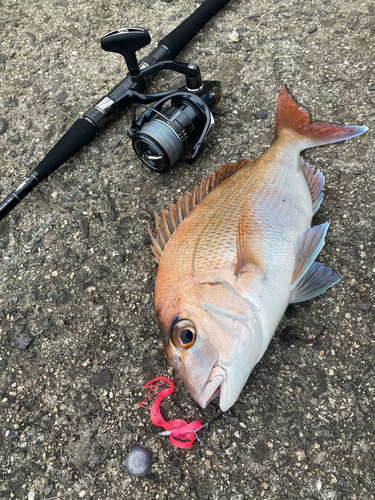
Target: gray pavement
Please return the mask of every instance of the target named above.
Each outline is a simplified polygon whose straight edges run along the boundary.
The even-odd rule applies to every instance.
[[[216,111],[216,128],[204,153],[192,167],[180,162],[169,175],[156,175],[141,165],[125,137],[42,232],[38,233],[128,128],[130,112],[30,194],[0,225],[0,271],[9,266],[0,276],[0,498],[33,500],[57,498],[134,499],[252,499],[365,500],[374,499],[374,440],[373,213],[375,97],[374,60],[375,10],[371,0],[325,2],[234,0],[196,37],[178,58],[199,63],[204,79],[221,79],[224,95]],[[262,361],[254,370],[237,403],[201,438],[214,448],[227,438],[218,428],[231,426],[233,441],[227,452],[213,454],[197,443],[188,451],[178,450],[151,424],[148,412],[138,406],[147,393],[142,386],[152,378],[168,374],[176,384],[176,392],[161,404],[164,417],[207,421],[219,411],[217,401],[202,411],[170,368],[160,340],[153,307],[153,294],[156,266],[151,257],[147,224],[168,203],[225,163],[259,156],[272,143],[277,94],[286,83],[298,101],[310,109],[314,119],[369,126],[368,133],[354,140],[305,151],[304,158],[321,169],[326,178],[325,198],[313,224],[330,221],[328,236],[319,260],[344,278],[321,297],[288,309]],[[5,0],[0,3],[0,152],[0,195],[2,199],[25,178],[74,120],[124,77],[125,68],[121,57],[100,50],[100,37],[111,28],[133,25],[147,28],[154,45],[198,6],[198,2],[178,0],[100,1],[35,0],[27,3]],[[154,456],[152,470],[145,478],[131,478],[124,465],[128,450],[143,442]],[[305,338],[317,335],[325,324],[326,329],[317,346],[297,340],[281,341],[281,330],[290,324],[305,329]],[[156,80],[153,90],[174,87],[182,81],[178,76],[165,74]],[[27,250],[12,260],[37,233]]]

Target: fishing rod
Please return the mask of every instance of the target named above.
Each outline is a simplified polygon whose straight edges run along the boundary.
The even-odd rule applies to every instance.
[[[138,64],[136,52],[151,42],[150,34],[145,30],[137,27],[123,28],[111,31],[101,38],[101,46],[103,50],[120,54],[124,57],[128,70],[126,77],[104,97],[86,111],[81,118],[77,119],[33,171],[0,205],[0,222],[7,216],[34,188],[96,137],[100,133],[130,105],[134,106],[134,117],[127,134],[132,140],[133,147],[140,160],[153,170],[161,173],[166,172],[182,157],[186,163],[193,163],[211,133],[214,123],[211,111],[220,98],[220,83],[215,81],[209,82],[202,81],[199,66],[192,63],[188,64],[172,61],[189,42],[230,0],[205,0],[190,16],[159,42],[157,47]],[[185,86],[178,89],[150,94],[145,93],[148,79],[162,70],[171,70],[183,74],[186,79]],[[137,119],[135,111],[139,106],[147,110]]]

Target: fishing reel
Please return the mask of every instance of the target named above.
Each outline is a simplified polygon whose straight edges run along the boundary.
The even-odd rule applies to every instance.
[[[134,151],[143,163],[153,170],[162,173],[166,172],[179,160],[183,158],[186,163],[192,164],[196,159],[210,135],[214,125],[212,110],[221,97],[220,82],[215,81],[203,82],[201,76],[199,66],[195,64],[189,64],[167,60],[157,62],[144,59],[138,67],[135,51],[151,42],[151,38],[145,29],[137,28],[124,28],[109,32],[101,39],[102,49],[123,54],[131,77],[134,84],[145,83],[152,76],[162,70],[171,70],[184,75],[186,79],[185,85],[181,88],[170,91],[147,94],[134,91],[128,91],[128,96],[134,107],[134,116],[127,134],[131,138]],[[141,106],[146,109],[137,119],[135,110]]]

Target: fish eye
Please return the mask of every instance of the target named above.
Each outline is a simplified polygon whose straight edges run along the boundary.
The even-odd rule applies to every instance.
[[[172,329],[172,341],[175,347],[182,350],[186,350],[192,347],[196,341],[197,337],[197,332],[194,323],[189,320],[183,319],[177,322],[176,322]]]

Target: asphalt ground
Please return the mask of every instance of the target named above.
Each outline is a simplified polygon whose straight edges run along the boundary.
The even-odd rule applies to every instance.
[[[33,191],[0,225],[0,499],[94,498],[99,499],[301,499],[368,500],[374,498],[374,442],[373,213],[375,97],[374,62],[375,8],[371,1],[300,2],[233,0],[182,52],[177,60],[199,63],[205,80],[222,80],[222,99],[215,112],[216,126],[203,154],[192,167],[181,162],[167,175],[154,174],[139,162],[126,137],[105,157],[130,124],[131,111]],[[151,258],[147,222],[153,223],[153,214],[225,163],[258,157],[272,143],[277,96],[282,85],[286,83],[298,101],[310,109],[314,119],[368,126],[370,131],[357,139],[305,151],[304,157],[326,176],[325,199],[312,224],[331,222],[320,261],[344,278],[320,298],[288,308],[263,359],[254,370],[237,403],[200,438],[215,450],[228,438],[219,428],[232,429],[232,445],[224,452],[214,454],[196,442],[190,450],[175,449],[150,422],[149,413],[138,405],[147,394],[142,386],[155,376],[171,376],[177,389],[161,406],[164,418],[208,421],[220,411],[216,400],[203,411],[195,403],[168,364],[159,335],[153,305],[153,291],[157,266]],[[191,0],[85,1],[70,2],[66,0],[24,2],[3,0],[1,4],[0,84],[0,198],[5,198],[32,170],[70,125],[126,75],[122,57],[100,50],[100,37],[109,30],[124,26],[140,26],[150,30],[152,46],[199,6]],[[142,479],[130,476],[124,465],[128,451],[143,442],[153,455],[152,471]],[[174,73],[159,75],[151,90],[163,90],[181,85],[182,79]],[[300,327],[287,340],[280,333],[288,326]],[[315,343],[302,342],[319,334],[326,327]]]

